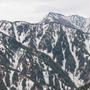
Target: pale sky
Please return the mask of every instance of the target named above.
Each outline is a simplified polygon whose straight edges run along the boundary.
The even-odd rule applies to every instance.
[[[45,17],[49,12],[53,12],[62,14],[67,15],[78,15],[83,16],[87,18],[90,17],[90,0],[0,0],[0,20],[18,21],[27,21],[32,23],[37,22],[38,22],[44,18],[42,17]]]

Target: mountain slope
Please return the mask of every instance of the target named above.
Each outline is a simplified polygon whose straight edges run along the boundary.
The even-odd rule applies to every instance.
[[[54,13],[49,13],[41,22],[36,24],[32,24],[27,22],[18,21],[14,22],[6,21],[0,21],[0,80],[2,84],[0,87],[3,90],[72,90],[76,89],[81,86],[85,85],[90,81],[89,77],[90,73],[90,66],[89,68],[90,62],[90,33],[85,31],[84,32],[81,25],[79,29],[75,24],[76,23],[71,21],[76,17],[74,17],[70,21],[70,17],[67,17],[63,15]],[[81,24],[84,22],[76,19]]]

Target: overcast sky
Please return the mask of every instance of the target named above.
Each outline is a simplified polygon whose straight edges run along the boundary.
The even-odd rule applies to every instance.
[[[15,21],[19,20],[20,21],[37,22],[39,21],[49,13],[47,12],[54,12],[66,15],[73,15],[71,14],[75,15],[73,14],[77,15],[76,14],[86,17],[90,17],[90,0],[0,0],[0,20],[4,20]]]

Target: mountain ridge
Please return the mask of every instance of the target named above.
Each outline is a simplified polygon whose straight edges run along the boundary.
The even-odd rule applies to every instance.
[[[1,20],[1,22],[7,22],[7,23],[16,23],[16,22],[27,23],[27,24],[37,25],[37,24],[42,24],[42,23],[50,23],[50,22],[53,22],[53,23],[56,22],[57,23],[63,24],[63,25],[70,26],[71,28],[82,29],[83,31],[85,32],[89,31],[90,32],[90,28],[89,27],[90,26],[90,18],[84,18],[83,16],[79,16],[79,15],[69,15],[69,16],[65,16],[63,14],[55,13],[54,12],[50,12],[40,22],[37,22],[37,23],[30,23],[30,22],[26,22],[26,21],[13,21],[13,22],[10,21],[7,21],[7,20]],[[84,31],[84,29],[88,31]],[[82,22],[82,23],[81,22]],[[80,25],[81,24],[81,25]],[[87,28],[87,29],[86,29]],[[89,28],[89,29],[88,28]]]

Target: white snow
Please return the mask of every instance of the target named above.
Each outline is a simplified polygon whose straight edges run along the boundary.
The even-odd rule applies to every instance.
[[[64,54],[65,50],[63,50],[63,55],[64,59],[62,63],[63,63],[62,68],[64,71],[65,69],[66,61],[65,56],[65,52]]]
[[[87,51],[90,52],[90,37],[89,40],[85,40],[85,43]]]
[[[19,58],[20,58],[23,53],[23,49],[18,50],[20,51],[16,51],[13,57],[13,58],[15,62],[13,63],[12,61],[13,65],[13,66],[16,70],[17,67]]]
[[[43,71],[43,73],[44,79],[47,84],[49,84],[49,76],[48,71]]]
[[[69,76],[73,82],[74,82],[77,87],[79,87],[83,85],[84,85],[84,81],[82,79],[78,79],[80,78],[80,73],[76,76],[75,76],[70,72],[68,72]]]
[[[29,90],[30,90],[34,83],[35,82],[30,81],[32,80],[26,79],[26,89]]]
[[[19,81],[18,84],[17,90],[22,90],[22,83],[23,79]]]
[[[62,85],[62,83],[59,79],[60,89],[63,90]]]
[[[1,32],[7,35],[8,36],[10,36],[8,32],[3,30],[4,29],[0,29],[0,33]]]

